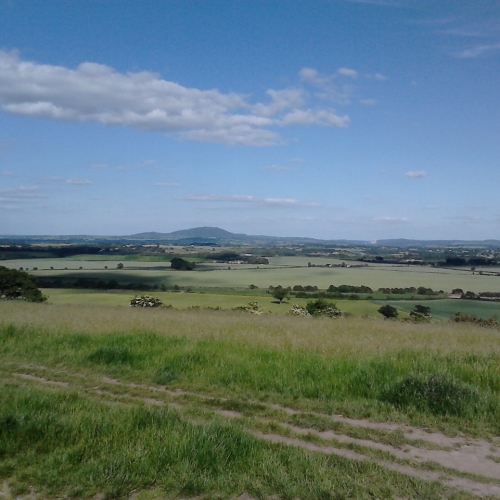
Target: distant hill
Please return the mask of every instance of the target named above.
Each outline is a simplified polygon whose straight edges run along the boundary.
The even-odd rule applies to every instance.
[[[39,242],[59,244],[64,243],[108,244],[112,242],[122,242],[139,241],[143,243],[156,243],[186,245],[250,245],[261,246],[278,244],[293,245],[369,246],[398,248],[423,247],[500,247],[500,239],[491,239],[479,241],[467,240],[436,240],[394,239],[383,239],[372,242],[361,240],[346,240],[342,239],[328,240],[303,237],[284,237],[260,235],[250,235],[239,233],[233,233],[218,227],[203,226],[166,233],[152,231],[120,236],[114,235],[105,236],[85,235],[68,235],[50,236],[44,235],[32,236],[0,235],[0,241],[10,244],[25,244]]]
[[[150,240],[154,239],[159,240],[179,240],[194,239],[201,240],[205,239],[208,240],[230,240],[244,238],[247,236],[243,234],[236,234],[217,227],[203,226],[205,227],[198,227],[184,230],[180,230],[169,233],[149,232],[138,233],[130,236],[130,238],[137,239],[145,239]]]
[[[369,243],[365,241],[331,240],[324,240],[312,238],[300,237],[283,237],[259,235],[248,235],[240,233],[233,233],[217,227],[210,227],[206,226],[176,231],[170,233],[150,232],[146,232],[134,234],[127,237],[131,239],[149,241],[158,241],[185,244],[196,244],[211,243],[218,244],[230,243],[267,244],[279,243],[300,244],[328,244],[332,243],[348,245],[358,244],[365,245]]]

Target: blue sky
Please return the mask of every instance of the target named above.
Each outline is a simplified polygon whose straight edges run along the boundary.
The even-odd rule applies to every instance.
[[[396,237],[427,239],[500,239],[500,2],[491,0],[0,0],[0,234],[72,234],[125,235],[145,231],[167,232],[198,226],[218,226],[230,231],[251,234],[373,240]]]

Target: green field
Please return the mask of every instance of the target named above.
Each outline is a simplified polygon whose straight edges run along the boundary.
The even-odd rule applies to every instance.
[[[340,262],[329,259],[298,257],[269,257],[270,265],[255,265],[199,264],[195,271],[170,271],[168,262],[124,261],[124,269],[118,271],[114,262],[83,260],[53,259],[37,259],[2,261],[2,265],[18,269],[22,267],[36,276],[51,277],[87,277],[118,280],[122,282],[136,282],[141,281],[171,287],[175,285],[190,287],[246,288],[251,284],[264,288],[275,286],[313,285],[322,289],[343,284],[368,286],[375,290],[381,287],[417,287],[422,286],[449,293],[455,288],[476,292],[500,292],[500,277],[474,274],[468,269],[447,269],[399,265],[371,264],[365,267],[307,267],[307,261],[319,265]],[[33,271],[34,266],[39,270]]]
[[[165,305],[170,305],[177,309],[186,309],[191,307],[231,309],[256,300],[260,304],[263,311],[279,314],[286,314],[293,304],[306,305],[307,299],[289,298],[280,305],[268,294],[261,295],[249,294],[240,294],[233,289],[230,293],[213,293],[198,292],[192,293],[156,292],[151,293],[156,297],[160,298]],[[106,291],[63,289],[41,289],[48,298],[48,303],[60,305],[68,304],[122,306],[129,306],[130,300],[139,293],[131,291]],[[336,300],[337,307],[343,312],[358,316],[366,315],[377,316],[377,310],[379,306],[368,301]]]
[[[388,304],[400,310],[408,313],[414,308],[416,304],[423,304],[431,308],[430,314],[435,318],[440,319],[447,319],[452,317],[458,312],[468,315],[475,315],[481,318],[485,319],[495,315],[500,317],[500,302],[495,303],[491,302],[475,300],[463,300],[446,299],[442,300],[428,301],[424,303],[420,301],[375,301],[379,305]]]
[[[131,498],[142,500],[235,498],[330,499],[417,498],[467,500],[499,491],[500,425],[500,339],[499,330],[454,324],[414,324],[378,319],[328,319],[294,318],[276,314],[260,316],[226,311],[155,309],[56,303],[31,304],[18,301],[0,301],[0,457],[0,476],[4,498]],[[484,454],[471,462],[471,452],[485,446]]]

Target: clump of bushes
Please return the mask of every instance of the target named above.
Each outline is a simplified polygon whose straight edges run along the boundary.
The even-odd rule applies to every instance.
[[[330,301],[320,298],[314,301],[309,301],[306,306],[307,312],[312,316],[316,317],[320,317],[339,318],[342,314],[340,310],[336,307],[336,304]]]
[[[477,388],[464,383],[445,373],[435,373],[430,375],[412,374],[403,380],[385,389],[379,396],[379,400],[392,404],[399,408],[408,408],[412,407],[420,411],[428,411],[435,415],[451,415],[462,416],[470,412],[475,413],[486,411],[484,398],[481,397]]]
[[[159,298],[147,295],[141,295],[137,296],[131,300],[130,305],[132,307],[159,307],[164,306],[163,302]]]
[[[265,312],[260,309],[260,305],[257,301],[254,301],[250,302],[246,305],[236,306],[238,307],[233,308],[233,310],[237,311],[241,311],[259,315],[264,314],[264,313]]]
[[[452,321],[464,323],[471,323],[479,326],[492,327],[499,327],[500,324],[496,315],[491,317],[487,319],[483,319],[474,315],[468,315],[458,312],[451,319]]]
[[[310,315],[306,308],[298,305],[294,304],[291,309],[287,312],[288,315],[295,316],[309,317]]]

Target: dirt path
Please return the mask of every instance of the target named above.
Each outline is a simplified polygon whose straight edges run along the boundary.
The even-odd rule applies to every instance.
[[[374,422],[362,419],[354,419],[339,415],[305,412],[270,403],[243,401],[247,404],[253,404],[273,410],[276,415],[282,414],[283,419],[278,416],[262,418],[254,416],[249,422],[248,431],[257,438],[279,444],[297,447],[316,453],[332,454],[353,460],[372,461],[385,468],[427,481],[436,481],[452,489],[469,492],[481,497],[490,496],[500,498],[500,437],[494,438],[491,442],[483,439],[474,439],[463,436],[450,437],[440,433],[432,433],[420,428],[392,423]],[[2,371],[5,376],[31,383],[56,386],[63,388],[79,389],[102,399],[128,405],[136,404],[165,405],[181,410],[185,405],[185,396],[205,404],[203,409],[226,418],[244,419],[244,414],[216,406],[228,399],[181,390],[173,390],[163,387],[125,382],[107,377],[70,373],[54,370],[39,366],[19,366],[14,370]],[[332,430],[319,431],[315,429],[291,424],[284,417],[311,415],[340,424],[347,428],[368,429],[405,437],[405,442],[399,447],[370,438],[360,438]],[[273,424],[273,432],[262,432],[257,424]]]

